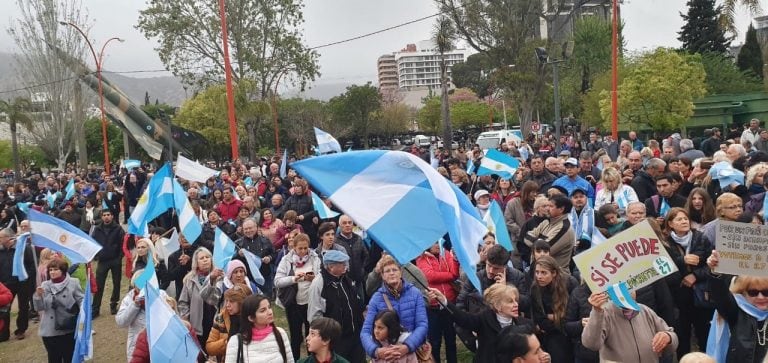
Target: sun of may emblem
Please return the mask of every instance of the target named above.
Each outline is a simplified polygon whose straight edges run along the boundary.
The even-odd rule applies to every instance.
[[[66,244],[68,239],[68,236],[65,234],[61,234],[59,237],[59,242],[62,244]]]
[[[501,170],[503,168],[502,164],[498,163],[497,162],[494,166],[495,170]]]

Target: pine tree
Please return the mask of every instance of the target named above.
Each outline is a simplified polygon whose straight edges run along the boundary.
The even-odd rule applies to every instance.
[[[763,74],[763,61],[760,46],[758,42],[755,28],[750,23],[746,36],[745,43],[739,52],[737,59],[737,64],[740,70],[753,72],[758,77],[762,80]]]
[[[715,8],[715,0],[690,0],[687,2],[688,10],[687,14],[680,14],[685,23],[681,29],[678,39],[683,43],[682,49],[691,53],[712,53],[725,54],[728,50],[730,43],[726,38],[723,29],[719,26],[718,19],[720,7]]]

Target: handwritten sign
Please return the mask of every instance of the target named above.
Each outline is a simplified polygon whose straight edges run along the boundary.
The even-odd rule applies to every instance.
[[[749,223],[719,221],[717,226],[715,246],[720,255],[717,271],[715,272],[736,275],[768,276],[768,262],[768,227]]]
[[[574,260],[580,271],[583,278],[592,291],[603,291],[612,285],[624,281],[630,289],[636,289],[650,284],[678,270],[660,240],[647,221],[643,221],[631,228],[575,256]]]

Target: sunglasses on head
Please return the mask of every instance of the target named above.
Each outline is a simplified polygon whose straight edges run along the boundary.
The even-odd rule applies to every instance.
[[[756,297],[759,295],[757,294],[762,294],[763,297],[768,297],[768,289],[756,290],[758,289],[750,289],[746,291],[748,296],[752,297]]]

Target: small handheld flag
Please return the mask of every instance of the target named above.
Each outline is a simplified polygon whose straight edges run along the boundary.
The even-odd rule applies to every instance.
[[[71,199],[75,194],[75,186],[74,179],[70,179],[68,183],[65,188],[66,195],[65,193],[64,201],[67,201]]]
[[[189,331],[183,323],[180,318],[164,300],[159,290],[151,285],[146,286],[146,325],[148,345],[150,349],[150,358],[152,362],[186,363],[196,361],[200,348],[191,337]]]
[[[213,256],[214,264],[216,268],[224,270],[227,264],[231,259],[235,253],[236,245],[220,228],[216,227],[215,231],[214,246]]]
[[[78,317],[77,324],[77,329],[75,333],[75,346],[72,359],[72,362],[79,363],[92,359],[93,355],[92,315],[92,296],[90,283],[85,283],[85,290]],[[88,277],[90,274],[90,266],[86,269]]]
[[[280,170],[279,168],[280,177],[284,179],[285,177],[286,179],[287,175],[288,149],[284,149],[283,157],[281,161]]]
[[[316,138],[318,143],[318,150],[320,154],[323,154],[332,152],[341,153],[342,151],[340,145],[336,139],[330,134],[316,127],[314,129]]]
[[[510,252],[514,250],[509,233],[507,229],[503,213],[498,203],[493,199],[489,208],[489,212],[485,215],[484,220],[490,232],[494,233],[499,244]]]
[[[262,262],[260,257],[256,255],[245,249],[241,249],[246,260],[252,276],[251,276],[256,284],[263,286],[265,282],[265,279],[261,273],[260,270]]]
[[[16,238],[16,242],[14,254],[13,259],[12,272],[12,276],[17,277],[19,281],[26,281],[29,277],[27,273],[23,262],[24,258],[24,254],[26,249],[26,243],[30,233],[24,233]]]
[[[480,165],[477,171],[477,176],[488,175],[497,175],[502,178],[507,179],[511,179],[519,166],[519,160],[509,155],[494,149],[489,149],[486,155],[481,160]]]
[[[330,209],[316,193],[312,192],[311,191],[311,195],[314,209],[318,212],[319,219],[325,219],[334,218],[340,214]]]
[[[612,302],[619,307],[625,309],[629,309],[637,311],[641,310],[638,304],[633,298],[630,293],[626,282],[623,281],[619,283],[611,286],[606,291]]]

